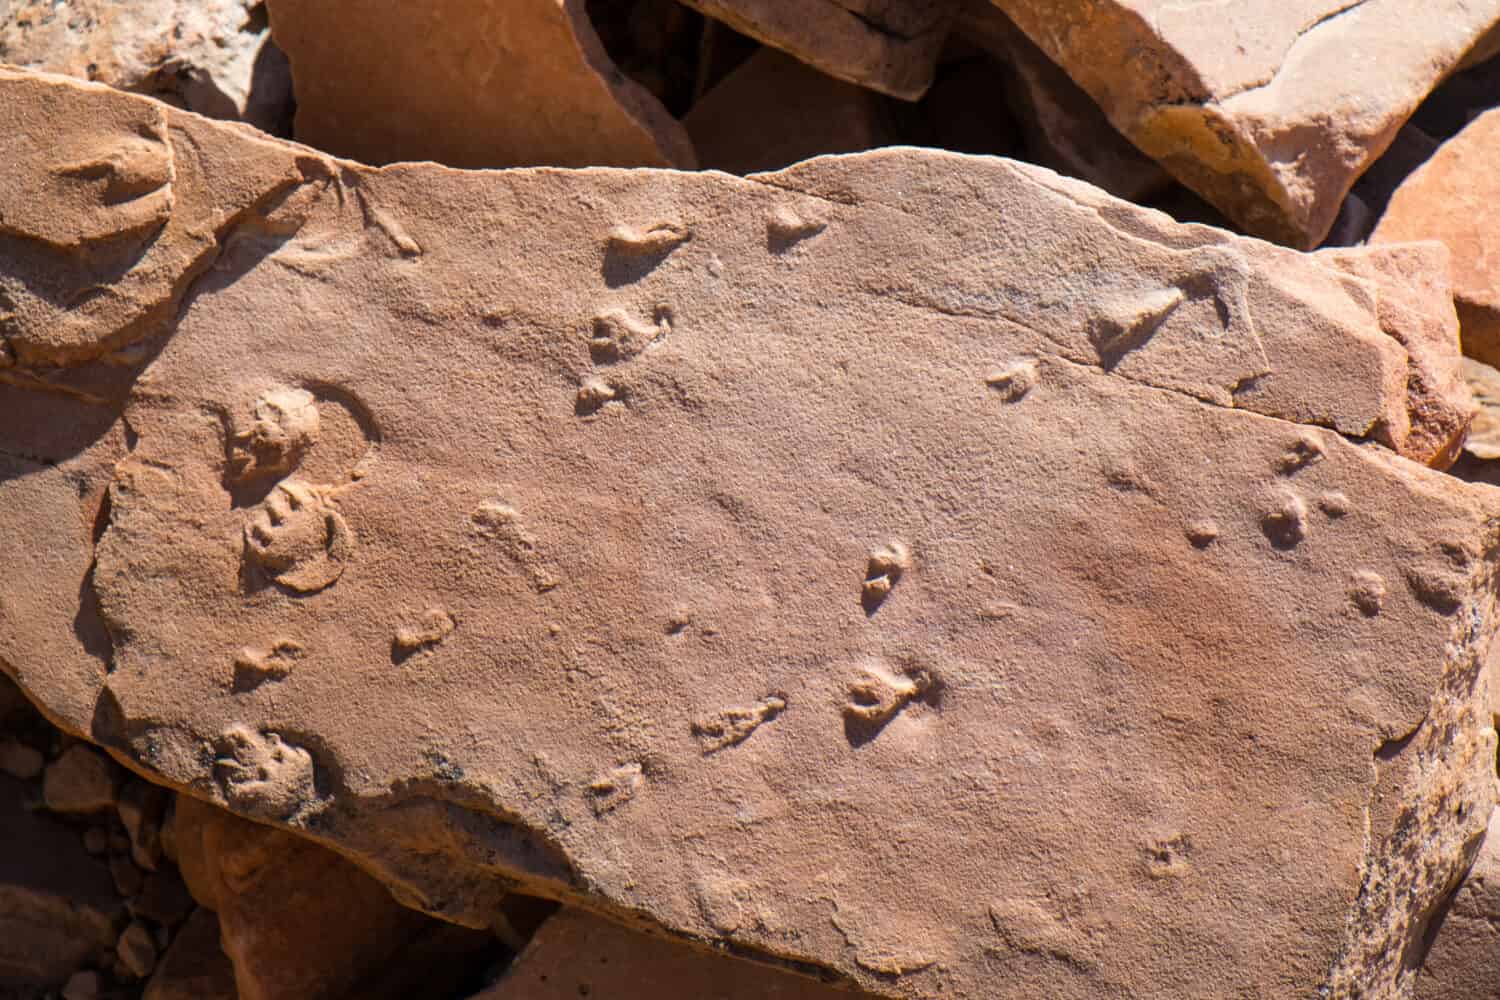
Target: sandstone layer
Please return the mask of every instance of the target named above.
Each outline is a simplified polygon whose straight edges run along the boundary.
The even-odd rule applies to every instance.
[[[8,364],[0,394],[0,662],[55,719],[158,781],[337,848],[414,907],[474,927],[495,927],[516,887],[894,998],[1400,996],[1429,922],[1471,857],[1496,797],[1484,660],[1494,628],[1495,498],[1405,459],[1433,442],[1410,381],[1417,349],[1373,278],[1263,243],[1169,220],[1033,166],[912,149],[818,159],[776,174],[362,167],[86,83],[0,71],[0,289]],[[71,129],[67,151],[46,144],[37,120]]]
[[[782,50],[833,77],[907,100],[919,99],[932,82],[936,64],[959,6],[959,0],[683,0],[686,4],[770,46]]]
[[[1009,16],[1083,88],[1127,137],[1248,232],[1305,249],[1318,245],[1333,223],[1350,185],[1383,151],[1420,102],[1500,22],[1500,0],[1415,3],[1410,0],[1306,0],[1210,5],[1161,0],[994,0]]]
[[[694,166],[694,154],[684,131],[648,90],[623,76],[610,59],[587,17],[584,0],[465,0],[461,3],[414,4],[392,0],[346,4],[321,0],[275,0],[269,4],[274,37],[291,60],[297,102],[296,137],[319,148],[372,163],[427,159],[458,167],[498,167],[532,165]]]

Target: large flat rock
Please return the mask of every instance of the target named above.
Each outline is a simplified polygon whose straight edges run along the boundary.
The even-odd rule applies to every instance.
[[[1463,61],[1500,19],[1500,0],[1417,2],[1410,0],[1260,0],[1215,6],[1162,0],[994,0],[1098,102],[1118,129],[1246,231],[1290,245],[1311,249],[1327,234],[1350,187],[1385,149],[1425,96]]]
[[[158,114],[173,163],[211,140],[229,153],[213,187],[183,187],[165,218],[222,219],[167,324],[110,366],[95,352],[21,352],[0,389],[0,662],[56,718],[161,781],[336,847],[425,911],[483,928],[517,887],[904,998],[1396,996],[1412,976],[1403,959],[1471,856],[1495,798],[1484,658],[1492,633],[1496,496],[1397,456],[1413,439],[1408,353],[1380,311],[1381,283],[1275,247],[1138,209],[1036,167],[911,149],[829,158],[759,177],[621,170],[465,172],[426,165],[365,169],[83,83],[0,72],[0,138],[6,198],[49,179],[34,108],[69,107],[66,124],[106,151]],[[96,189],[59,189],[0,249],[0,288],[20,298],[61,220],[88,221]],[[285,171],[299,177],[280,197],[228,214]],[[86,345],[117,342],[102,312],[76,327]]]

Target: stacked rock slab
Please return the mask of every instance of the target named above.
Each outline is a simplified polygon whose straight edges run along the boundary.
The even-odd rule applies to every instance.
[[[586,14],[584,0],[465,0],[461,3],[414,4],[393,0],[341,4],[324,0],[276,0],[269,5],[275,39],[291,59],[297,102],[295,133],[299,139],[338,154],[374,163],[426,159],[461,167],[499,167],[525,165],[694,166],[694,156],[685,132],[649,91],[623,76],[605,51]]]
[[[13,358],[0,399],[0,661],[52,716],[161,782],[334,846],[426,912],[485,928],[517,887],[796,968],[826,970],[882,997],[1398,996],[1411,948],[1471,857],[1495,798],[1483,661],[1493,630],[1494,496],[1395,455],[1413,440],[1408,351],[1383,327],[1378,283],[1261,242],[1173,222],[1036,167],[911,149],[821,159],[757,178],[650,171],[368,169],[73,80],[0,73],[5,336]],[[84,274],[108,253],[114,287],[166,288],[177,309],[158,325],[112,326],[124,313],[78,306],[65,351],[32,324],[56,226],[86,221],[104,231],[72,252]],[[166,228],[190,219],[202,252],[130,260],[108,231],[150,207]],[[121,169],[64,184],[80,145],[105,158],[144,142],[164,181],[120,202]],[[29,130],[57,126],[55,108],[78,142],[46,149]]]
[[[683,0],[692,7],[772,47],[784,51],[831,76],[897,97],[916,101],[932,83],[936,64],[959,7],[959,0]]]
[[[1118,129],[1246,231],[1305,250],[1319,244],[1332,225],[1350,185],[1383,151],[1426,94],[1457,66],[1500,20],[1500,0],[1445,0],[1437,4],[1390,0],[1267,0],[1210,7],[1162,0],[994,0],[1014,21],[1097,101]]]

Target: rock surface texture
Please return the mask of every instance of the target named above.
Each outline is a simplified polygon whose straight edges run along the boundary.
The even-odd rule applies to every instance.
[[[1397,189],[1371,238],[1372,243],[1426,239],[1441,240],[1452,251],[1454,295],[1462,327],[1463,352],[1492,366],[1500,365],[1500,237],[1491,221],[1500,187],[1493,165],[1500,152],[1500,110],[1484,113],[1442,146]]]
[[[337,848],[413,908],[490,929],[517,888],[897,998],[1400,997],[1428,924],[1471,859],[1496,798],[1485,657],[1495,626],[1493,563],[1500,506],[1493,493],[1422,467],[1456,429],[1411,375],[1442,339],[1381,305],[1425,288],[1415,253],[1396,277],[1169,220],[1037,167],[910,148],[816,160],[776,174],[366,168],[87,83],[0,70],[0,340],[0,567],[0,662],[53,718],[159,782]]]
[[[694,166],[694,154],[683,129],[646,89],[624,77],[609,58],[588,19],[583,0],[464,0],[460,3],[414,4],[393,0],[342,3],[325,0],[273,0],[270,11],[275,37],[290,57],[297,98],[296,136],[320,148],[372,163],[427,159],[458,167],[500,167],[525,165]]]
[[[1352,183],[1382,153],[1418,104],[1500,22],[1500,0],[1444,0],[1435,4],[1404,0],[1303,0],[1209,5],[1156,0],[994,0],[1008,15],[1084,89],[1127,137],[1247,231],[1292,246],[1311,248],[1328,232]]]
[[[286,58],[271,41],[263,0],[72,0],[14,0],[0,6],[0,63],[71,75],[154,96],[182,108],[212,117],[245,121],[265,131],[280,133],[290,126],[291,80]]]
[[[766,44],[782,50],[833,77],[912,101],[922,96],[932,82],[936,63],[960,5],[959,0],[682,0],[690,6]]]

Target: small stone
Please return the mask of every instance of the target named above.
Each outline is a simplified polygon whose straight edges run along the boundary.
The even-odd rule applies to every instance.
[[[110,871],[115,883],[117,891],[124,897],[132,897],[138,894],[143,888],[144,878],[140,870],[126,857],[122,855],[116,855],[109,860]]]
[[[39,776],[42,772],[45,763],[43,755],[34,748],[12,740],[0,742],[0,771],[20,780],[30,780]]]
[[[62,1000],[95,1000],[100,996],[102,989],[102,982],[99,972],[92,970],[82,970],[71,975],[61,992]]]
[[[54,812],[69,813],[91,813],[112,809],[116,802],[116,788],[113,764],[101,753],[84,744],[75,744],[45,769],[43,790],[46,807]]]
[[[155,966],[157,958],[157,948],[151,930],[141,920],[134,920],[126,928],[117,942],[116,949],[120,962],[134,978],[143,979],[149,975]]]
[[[160,837],[161,824],[171,796],[166,789],[140,781],[132,781],[121,790],[118,806],[119,816],[131,843],[131,855],[137,866],[148,871],[155,871],[162,856]]]
[[[85,831],[82,838],[85,850],[94,855],[102,855],[108,848],[109,840],[107,831],[103,827],[95,826]]]

